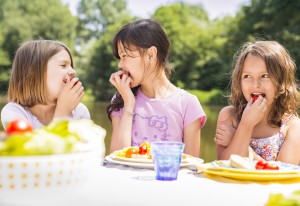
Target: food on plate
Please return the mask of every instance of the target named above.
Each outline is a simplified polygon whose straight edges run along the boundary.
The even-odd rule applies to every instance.
[[[250,159],[249,158],[240,156],[241,155],[232,154],[230,157],[229,161],[231,166],[235,168],[249,169],[254,170],[254,169],[259,170],[279,170],[279,168],[278,164],[274,161],[267,161],[263,160],[257,161],[257,162]]]
[[[251,95],[252,99],[252,103],[253,103],[257,100],[260,95],[263,97],[265,97],[265,94],[261,93],[252,93]]]
[[[143,142],[139,147],[139,154],[143,155],[148,154],[146,155],[150,155],[151,149],[151,147],[148,142]]]
[[[9,134],[16,133],[20,133],[31,132],[33,129],[30,123],[25,120],[20,119],[16,119],[12,121],[7,124],[6,129],[6,133]]]
[[[138,154],[139,154],[139,152],[138,148],[135,147],[131,147],[127,149],[125,153],[125,157],[127,158],[131,158],[133,156],[131,155]]]
[[[274,162],[270,161],[269,162],[264,160],[261,160],[257,162],[255,166],[256,169],[261,170],[279,170],[279,166]]]
[[[132,158],[145,159],[151,159],[151,147],[148,142],[143,142],[143,143],[138,146],[140,147],[128,147],[118,151],[116,151],[116,155],[120,157]]]
[[[103,128],[95,124],[90,120],[80,119],[82,120],[57,120],[50,123],[50,124],[39,129],[33,130],[31,126],[28,122],[24,128],[18,125],[24,124],[19,120],[13,121],[8,124],[8,130],[2,133],[0,140],[0,156],[15,156],[34,155],[38,155],[61,154],[94,150],[99,146],[101,142],[99,138],[105,136],[106,132]],[[19,132],[21,131],[27,131],[25,132]]]
[[[148,142],[144,142],[137,147],[127,147],[121,150],[118,150],[114,152],[115,155],[119,157],[127,158],[144,159],[152,159],[151,151],[151,147],[149,143]],[[191,156],[183,153],[182,155],[182,159],[186,159],[187,158]]]
[[[233,167],[237,168],[250,169],[254,169],[254,164],[253,166],[252,160],[248,159],[250,158],[239,156],[241,155],[232,154],[230,157],[230,165]]]

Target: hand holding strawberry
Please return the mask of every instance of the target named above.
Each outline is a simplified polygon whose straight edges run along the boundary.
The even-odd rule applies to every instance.
[[[70,116],[71,113],[80,102],[84,95],[84,88],[78,78],[74,78],[71,80],[67,80],[64,87],[60,93],[57,100],[57,104],[54,116],[57,117]]]

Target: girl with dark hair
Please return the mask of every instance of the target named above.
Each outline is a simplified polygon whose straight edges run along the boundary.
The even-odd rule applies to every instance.
[[[200,154],[200,132],[206,121],[206,116],[196,96],[192,95],[185,91],[173,85],[169,79],[171,75],[171,69],[167,59],[170,45],[168,37],[158,22],[150,19],[140,19],[127,24],[118,31],[113,40],[113,54],[119,61],[118,66],[121,70],[112,74],[109,81],[115,86],[118,92],[113,98],[111,103],[107,108],[108,115],[112,122],[112,136],[110,150],[112,152],[116,150],[131,146],[137,146],[144,142],[161,141],[177,141],[185,143],[185,153],[198,157]]]

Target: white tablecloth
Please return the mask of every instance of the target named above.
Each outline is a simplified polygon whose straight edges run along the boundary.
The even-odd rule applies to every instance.
[[[198,174],[187,168],[182,168],[179,172],[177,181],[159,181],[155,180],[155,174],[154,170],[133,168],[108,162],[105,166],[100,166],[91,173],[91,178],[78,189],[79,193],[73,193],[72,198],[61,200],[55,200],[55,198],[45,197],[43,204],[28,203],[28,205],[35,206],[51,205],[62,206],[128,206],[136,205],[147,206],[162,206],[166,205],[175,206],[182,206],[191,203],[198,205],[237,205],[250,206],[263,205],[267,200],[270,193],[280,193],[289,194],[293,191],[300,188],[300,182],[293,183],[279,182],[249,182],[232,180],[219,177],[209,178],[204,174]],[[68,192],[64,193],[67,197]],[[23,202],[22,206],[27,204]],[[5,204],[10,206],[11,204]]]

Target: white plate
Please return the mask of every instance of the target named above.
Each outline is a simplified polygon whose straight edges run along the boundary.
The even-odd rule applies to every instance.
[[[154,169],[154,164],[152,162],[148,162],[148,161],[145,163],[138,162],[126,161],[115,159],[113,159],[110,155],[105,157],[105,160],[112,163],[124,165],[133,167],[137,168]],[[201,164],[204,162],[203,159],[191,157],[192,158],[187,158],[186,161],[181,163],[180,166],[181,167],[185,167],[194,165]]]

